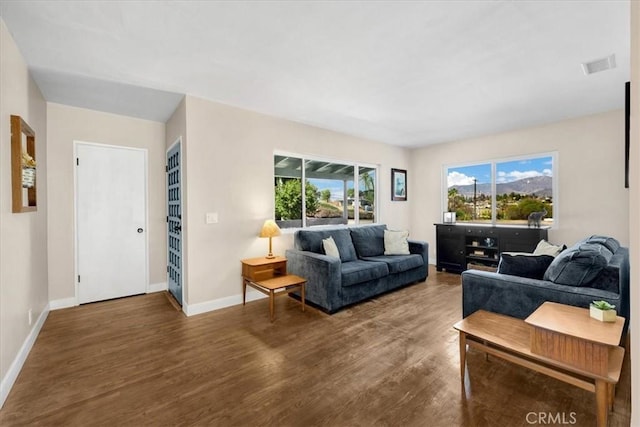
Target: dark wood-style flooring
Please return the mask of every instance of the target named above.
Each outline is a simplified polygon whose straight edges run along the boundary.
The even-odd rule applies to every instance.
[[[178,312],[161,292],[51,312],[0,414],[0,426],[44,425],[83,426],[203,425],[226,426],[466,426],[595,425],[595,398],[593,394],[526,369],[470,351],[465,391],[460,388],[458,338],[452,326],[461,316],[460,276],[431,270],[428,281],[371,300],[329,316],[310,307],[303,313],[298,302],[290,298],[276,298],[276,321],[270,324],[267,299],[188,318]],[[630,381],[629,362],[626,358],[609,426],[628,426],[630,421]]]

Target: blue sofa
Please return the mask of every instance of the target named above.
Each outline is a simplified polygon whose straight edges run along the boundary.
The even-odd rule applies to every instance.
[[[474,270],[468,270],[462,273],[462,298],[463,318],[481,309],[523,319],[535,311],[543,302],[548,301],[586,308],[595,300],[604,300],[616,306],[618,314],[626,319],[624,331],[626,332],[629,323],[630,309],[629,283],[630,279],[628,248],[623,247],[613,238],[601,236],[591,236],[566,249],[556,256],[545,271],[542,278],[523,277],[525,273],[519,275],[499,273],[506,270],[501,264],[496,273]]]
[[[306,278],[305,300],[315,306],[329,313],[333,313],[344,307],[409,284],[425,280],[428,273],[428,244],[424,242],[408,240],[410,255],[384,255],[384,231],[387,225],[372,225],[374,226],[344,227],[331,229],[297,230],[294,236],[294,248],[286,251],[288,272]],[[339,250],[340,258],[331,257],[324,254],[322,240],[332,236]]]

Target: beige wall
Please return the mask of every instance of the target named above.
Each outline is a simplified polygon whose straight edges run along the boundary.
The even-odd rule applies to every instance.
[[[0,18],[0,209],[0,379],[5,380],[8,370],[35,324],[28,325],[28,309],[32,310],[34,323],[46,309],[48,301],[47,265],[47,152],[46,105],[43,97],[28,72],[27,67],[4,23]],[[20,115],[35,132],[36,137],[37,185],[37,212],[12,214],[11,191],[11,146],[10,115]],[[9,391],[3,388],[2,395]]]
[[[640,269],[638,263],[640,251],[640,3],[631,1],[631,127],[630,172],[630,240],[631,272],[631,321],[630,319],[632,375],[632,412],[631,425],[636,427],[640,425],[640,295]]]
[[[48,163],[50,172],[48,182],[49,201],[49,297],[51,301],[75,298],[75,282],[74,175],[74,140],[79,141],[148,149],[148,196],[149,280],[150,284],[166,282],[165,187],[165,125],[161,123],[50,103],[47,107],[48,149]]]
[[[409,187],[409,202],[390,202],[390,168],[408,168],[408,158],[406,150],[240,109],[227,106],[188,96],[186,100],[186,126],[188,137],[184,147],[184,171],[188,184],[186,192],[187,208],[186,214],[188,292],[188,305],[240,295],[240,259],[265,255],[268,241],[256,237],[264,220],[273,217],[273,154],[275,150],[327,157],[331,159],[357,161],[380,165],[379,190],[380,220],[393,228],[409,228],[409,205],[418,192]],[[274,252],[279,254],[292,245],[292,234],[286,234],[274,240]],[[205,212],[218,212],[219,224],[205,224]]]
[[[564,121],[548,125],[462,141],[431,146],[414,150],[411,157],[412,187],[419,190],[419,196],[412,204],[411,218],[412,232],[429,241],[435,243],[435,223],[440,222],[443,208],[442,199],[443,165],[480,161],[549,152],[558,152],[558,184],[557,204],[553,210],[558,223],[549,233],[549,239],[554,243],[570,245],[590,234],[601,234],[614,236],[625,246],[629,244],[629,229],[628,190],[624,188],[624,113],[621,110]],[[435,244],[430,246],[430,255],[435,261]]]

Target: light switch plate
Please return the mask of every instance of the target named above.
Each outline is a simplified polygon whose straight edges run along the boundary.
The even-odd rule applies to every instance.
[[[211,224],[218,223],[218,213],[216,212],[208,212],[207,214],[206,212],[205,220],[206,224]]]

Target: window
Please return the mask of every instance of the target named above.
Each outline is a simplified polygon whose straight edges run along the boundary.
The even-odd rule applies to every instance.
[[[275,220],[281,228],[293,228],[335,224],[363,224],[376,222],[376,191],[377,167],[347,162],[336,162],[301,156],[274,154]]]
[[[448,212],[456,212],[457,221],[480,222],[492,223],[492,165],[488,163],[476,165],[464,166],[453,168],[449,168],[447,175]]]
[[[529,225],[529,217],[532,212],[538,212],[542,219],[542,225],[554,225],[554,172],[556,153],[532,157],[508,159],[477,164],[445,167],[446,181],[446,211],[456,212],[456,220],[462,222],[485,223],[507,225]]]

